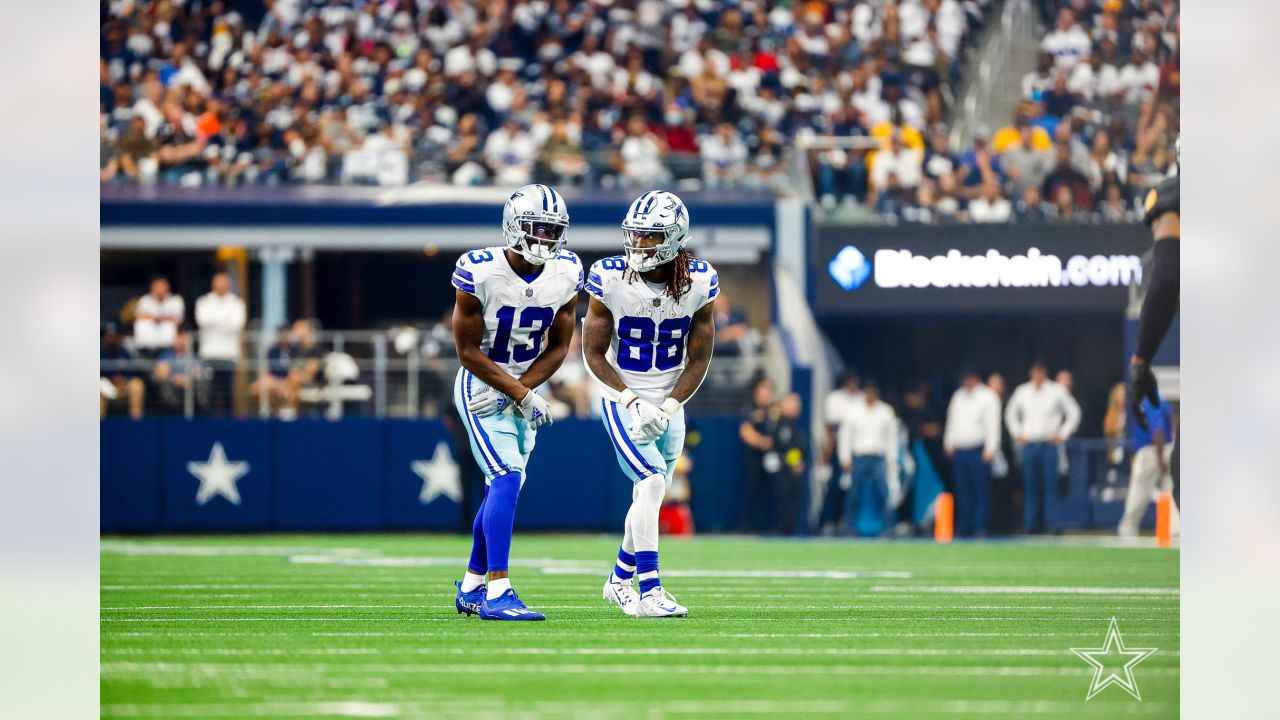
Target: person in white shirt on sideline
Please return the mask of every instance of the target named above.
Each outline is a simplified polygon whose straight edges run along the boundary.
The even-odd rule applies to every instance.
[[[1051,479],[1056,478],[1059,459],[1057,447],[1072,435],[1079,425],[1081,412],[1077,403],[1063,386],[1048,379],[1046,367],[1043,362],[1035,361],[1031,368],[1029,381],[1016,388],[1005,410],[1005,422],[1016,444],[1021,450],[1021,463],[1024,490],[1023,505],[1024,533],[1039,533],[1045,530],[1045,500]]]
[[[173,347],[179,326],[183,320],[185,312],[185,306],[181,297],[172,293],[168,279],[162,276],[156,276],[151,281],[150,292],[139,299],[135,309],[134,334],[134,346],[138,354],[147,359],[155,359],[162,351]]]
[[[823,479],[823,499],[818,526],[823,534],[835,534],[840,526],[843,515],[844,497],[848,489],[842,486],[836,447],[840,428],[852,406],[862,401],[859,376],[853,372],[846,372],[841,376],[838,386],[824,398],[823,413],[826,431],[820,475]]]
[[[218,272],[213,277],[210,292],[197,299],[195,307],[195,318],[199,331],[199,357],[212,375],[211,386],[211,405],[214,412],[227,412],[231,409],[232,378],[241,355],[241,334],[246,324],[245,302],[231,291],[231,281],[227,272]]]
[[[890,528],[888,517],[888,477],[896,472],[899,438],[899,423],[893,408],[881,400],[878,385],[868,380],[862,387],[862,401],[851,405],[839,429],[837,449],[843,473],[851,473],[851,484],[845,500],[843,525],[848,534],[858,533],[858,520],[862,507],[870,506],[881,519],[880,533]],[[865,536],[878,533],[865,532]]]
[[[943,437],[945,453],[952,459],[955,495],[955,530],[959,537],[984,536],[988,533],[991,510],[991,464],[999,448],[1001,435],[1000,400],[995,391],[983,384],[978,373],[970,368],[961,373],[962,384],[953,395],[949,403]]]

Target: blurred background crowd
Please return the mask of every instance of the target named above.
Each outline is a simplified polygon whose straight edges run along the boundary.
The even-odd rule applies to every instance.
[[[668,0],[433,0],[374,2],[359,0],[103,0],[101,10],[100,106],[102,182],[201,186],[311,184],[514,186],[529,182],[684,189],[748,186],[789,192],[796,182],[794,156],[805,154],[802,170],[824,209],[857,205],[890,222],[1123,222],[1134,218],[1137,198],[1174,163],[1179,95],[1178,4],[1175,0],[1042,0],[1034,5],[1044,22],[1037,66],[1021,80],[1021,96],[1012,116],[969,128],[960,146],[952,122],[961,82],[979,82],[970,61],[999,4],[993,0]]]

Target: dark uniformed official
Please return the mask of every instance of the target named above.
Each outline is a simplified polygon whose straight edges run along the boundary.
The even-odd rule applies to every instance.
[[[1149,399],[1153,405],[1160,405],[1157,383],[1151,368],[1151,360],[1168,331],[1178,308],[1180,292],[1179,250],[1180,246],[1179,177],[1175,175],[1160,182],[1149,191],[1144,203],[1144,221],[1152,230],[1154,241],[1154,259],[1149,286],[1141,308],[1136,349],[1131,361],[1131,385],[1128,397],[1131,411],[1138,425],[1146,430],[1147,424],[1143,409],[1143,401]],[[1179,501],[1179,440],[1174,445],[1171,468],[1175,504]]]

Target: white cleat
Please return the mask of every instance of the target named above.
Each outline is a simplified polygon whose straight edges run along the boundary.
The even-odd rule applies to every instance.
[[[660,586],[644,594],[639,601],[635,615],[639,617],[685,617],[689,614],[687,608],[679,604],[673,596]]]
[[[606,581],[603,587],[603,598],[619,606],[626,616],[635,616],[641,599],[630,582],[615,582],[612,574]]]

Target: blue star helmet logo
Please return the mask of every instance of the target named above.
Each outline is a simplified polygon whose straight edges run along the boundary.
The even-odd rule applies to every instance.
[[[872,271],[872,264],[859,250],[852,246],[845,246],[828,265],[828,272],[838,285],[847,291],[852,291],[863,285],[870,276]]]

